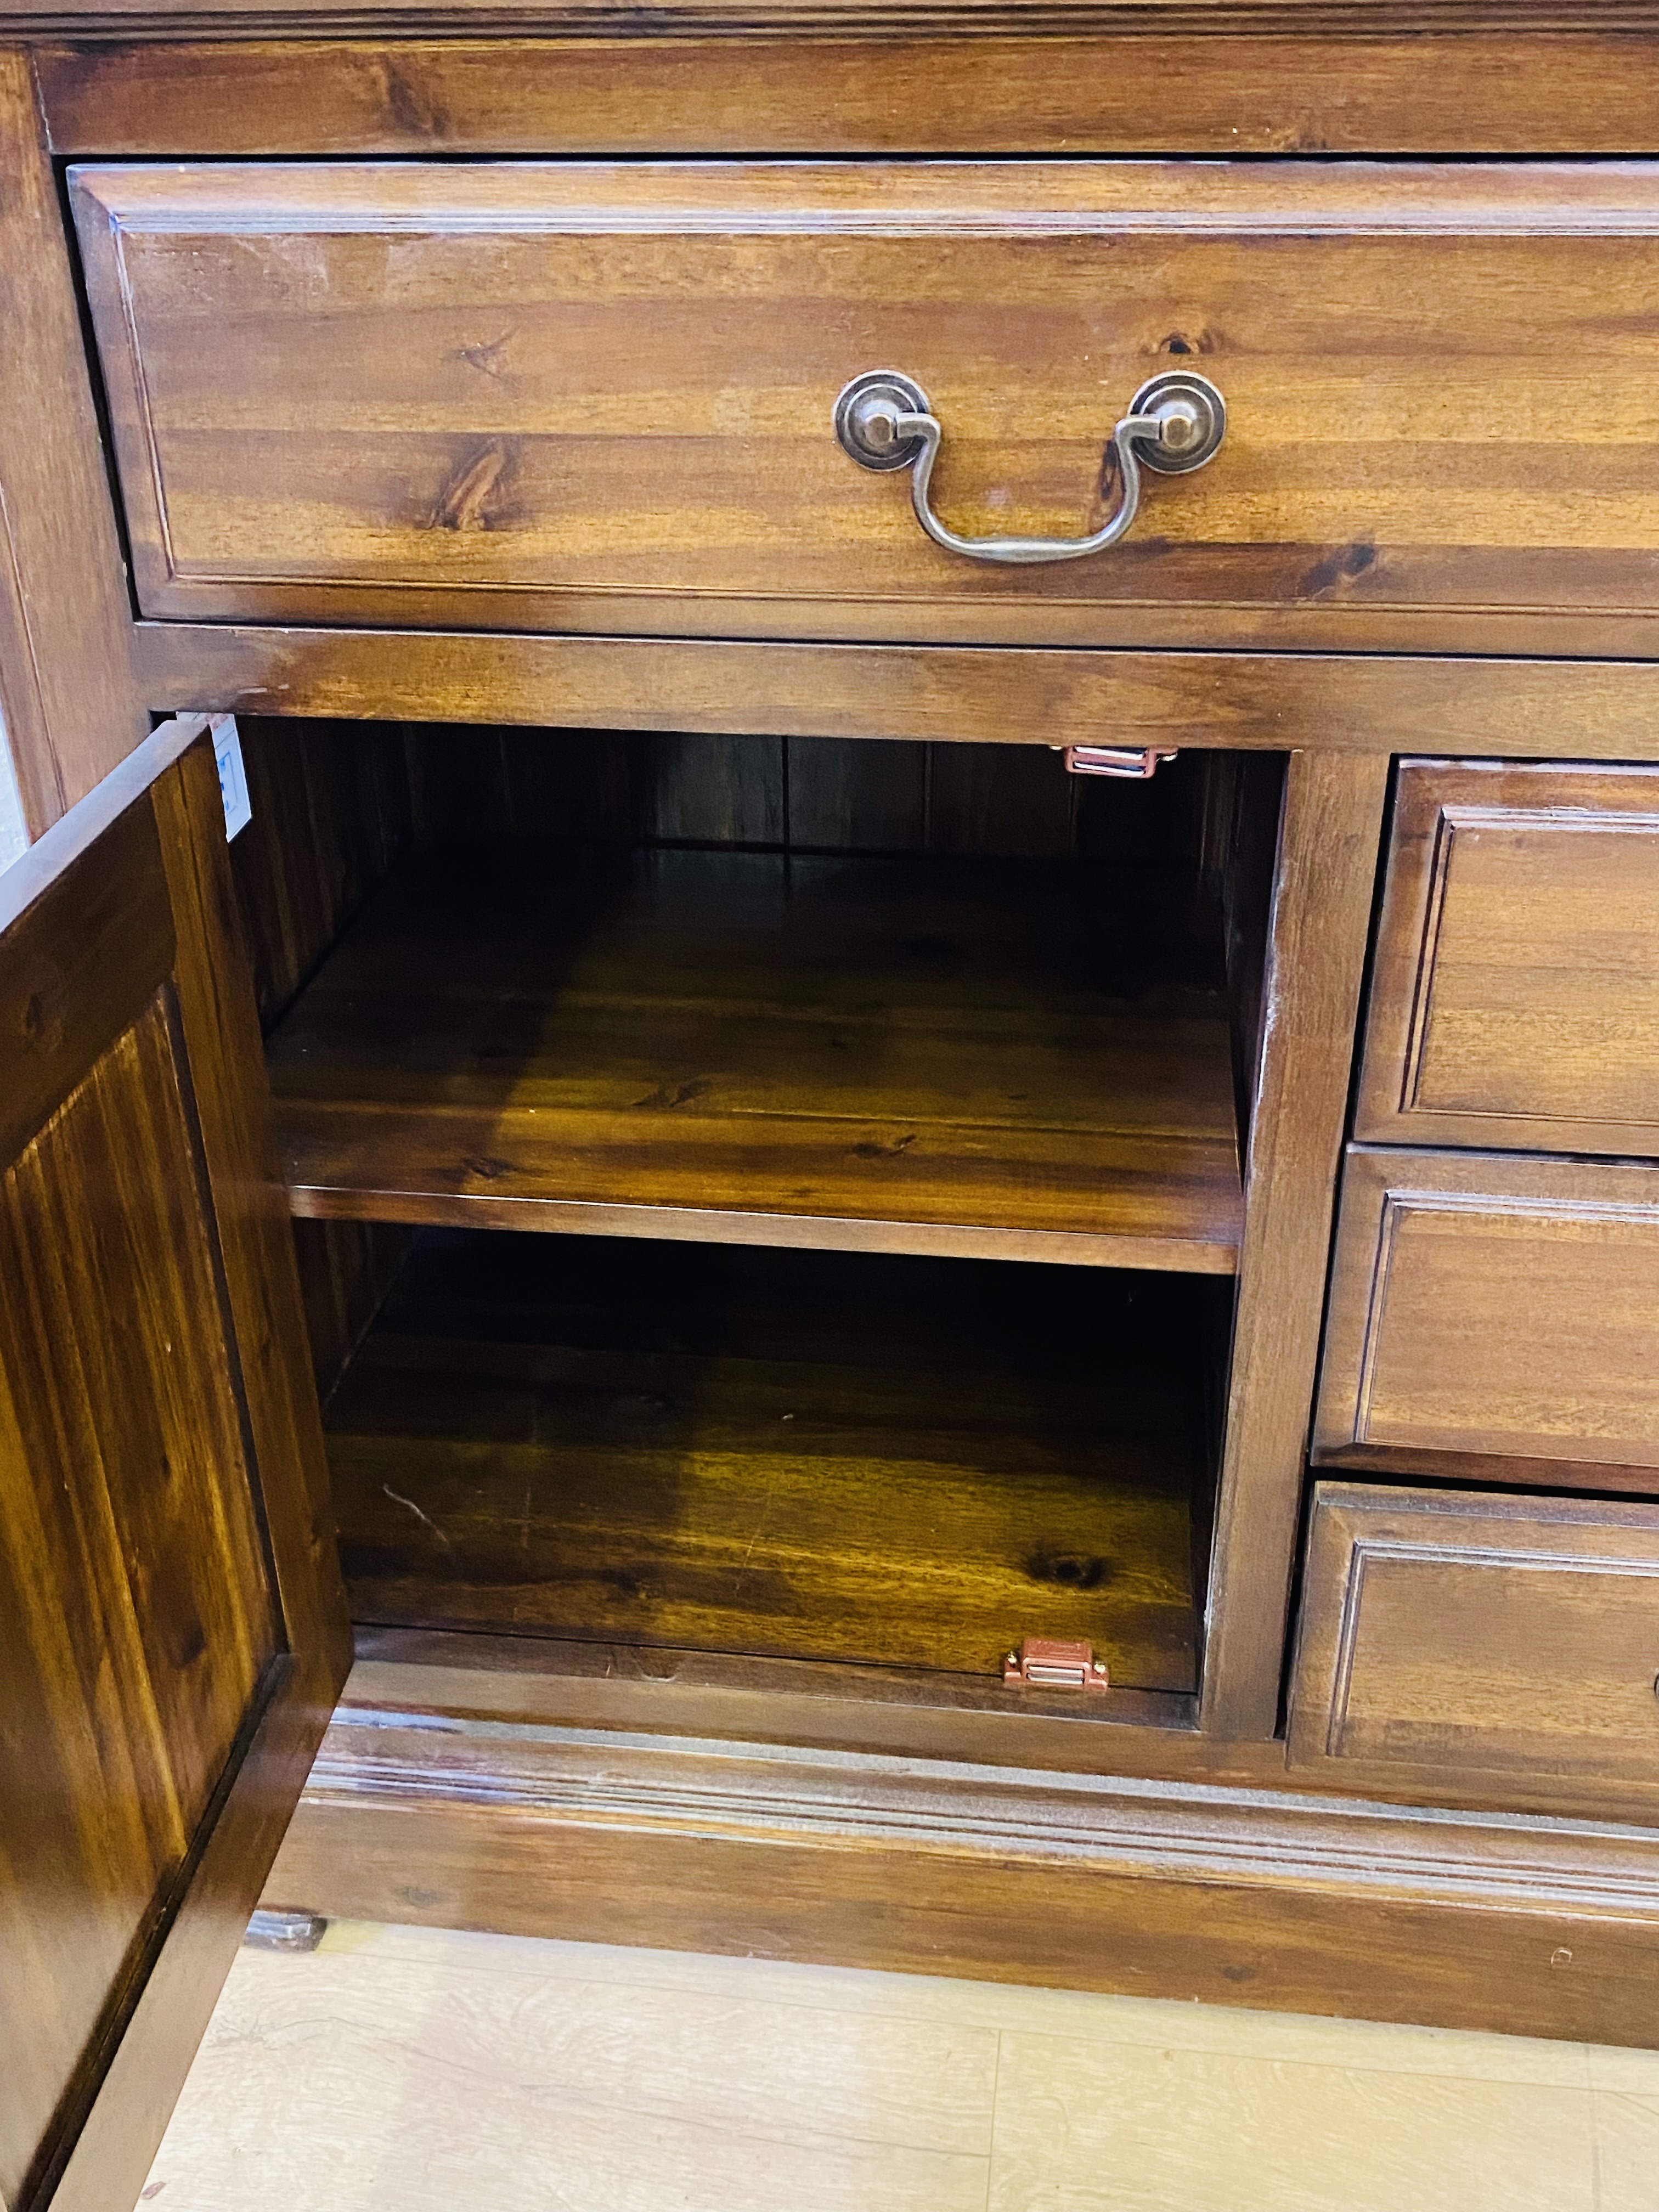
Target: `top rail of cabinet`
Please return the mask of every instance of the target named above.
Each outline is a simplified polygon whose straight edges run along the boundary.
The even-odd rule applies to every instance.
[[[448,0],[431,6],[408,0],[216,0],[216,4],[156,4],[155,0],[0,0],[0,31],[54,36],[171,39],[415,33],[427,35],[663,36],[681,33],[919,35],[1304,35],[1361,39],[1437,33],[1659,33],[1652,0],[913,0],[913,4],[879,6],[872,0],[653,0],[645,7],[607,0],[552,0],[550,4],[514,4],[514,0]]]

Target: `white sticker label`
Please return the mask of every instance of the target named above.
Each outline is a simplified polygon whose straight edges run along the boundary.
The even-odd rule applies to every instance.
[[[226,714],[210,717],[210,726],[213,738],[225,817],[227,841],[234,839],[252,820],[252,809],[235,716]]]

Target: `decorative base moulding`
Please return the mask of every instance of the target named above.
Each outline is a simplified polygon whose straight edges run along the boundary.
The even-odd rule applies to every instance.
[[[904,1971],[1649,2046],[1659,2045],[1659,1832],[1616,1824],[1401,1808],[1198,1784],[1032,1772],[825,1750],[388,1711],[347,1705],[338,1711],[266,1891],[266,1904],[322,1914]]]

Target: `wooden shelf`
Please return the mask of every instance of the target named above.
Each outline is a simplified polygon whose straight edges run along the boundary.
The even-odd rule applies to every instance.
[[[523,840],[458,850],[397,870],[274,1032],[269,1058],[295,1210],[302,1215],[1048,1260],[1216,1273],[1233,1272],[1242,1218],[1227,1017],[1194,944],[1189,894],[1113,900],[1090,871],[1067,863],[890,861],[678,849],[604,854]]]
[[[1028,1634],[1089,1639],[1121,1686],[1187,1693],[1194,1686],[1192,1499],[1202,1464],[1200,1364],[1217,1346],[1215,1285],[1041,1267],[573,1238],[440,1234],[423,1237],[326,1411],[334,1492],[354,1617],[364,1624],[552,1636],[964,1674],[996,1688],[1003,1651]]]

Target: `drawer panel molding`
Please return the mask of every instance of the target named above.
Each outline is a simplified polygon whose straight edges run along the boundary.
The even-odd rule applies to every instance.
[[[1468,1784],[1473,1772],[1565,1791],[1659,1784],[1659,1506],[1323,1484],[1316,1488],[1289,1739],[1292,1769],[1400,1771],[1417,1784]]]
[[[1659,1167],[1352,1147],[1346,1163],[1315,1441],[1316,1458],[1340,1463],[1346,1454],[1446,1453],[1640,1469],[1659,1465]]]
[[[1659,768],[1409,759],[1399,769],[1391,847],[1370,1004],[1355,1133],[1370,1141],[1492,1146],[1626,1155],[1659,1155]]]
[[[83,164],[70,173],[143,612],[172,619],[976,643],[1547,651],[1573,629],[1571,651],[1659,652],[1659,517],[1651,497],[1659,335],[1646,315],[1659,216],[1659,164],[1086,161],[778,161]],[[902,474],[873,483],[837,445],[832,410],[850,379],[901,364],[945,427],[933,505],[958,538],[1070,539],[1097,529],[1118,500],[1108,449],[1127,400],[1158,371],[1200,371],[1224,394],[1229,429],[1210,467],[1158,483],[1139,530],[1091,559],[1006,569],[960,558],[922,535]]]

